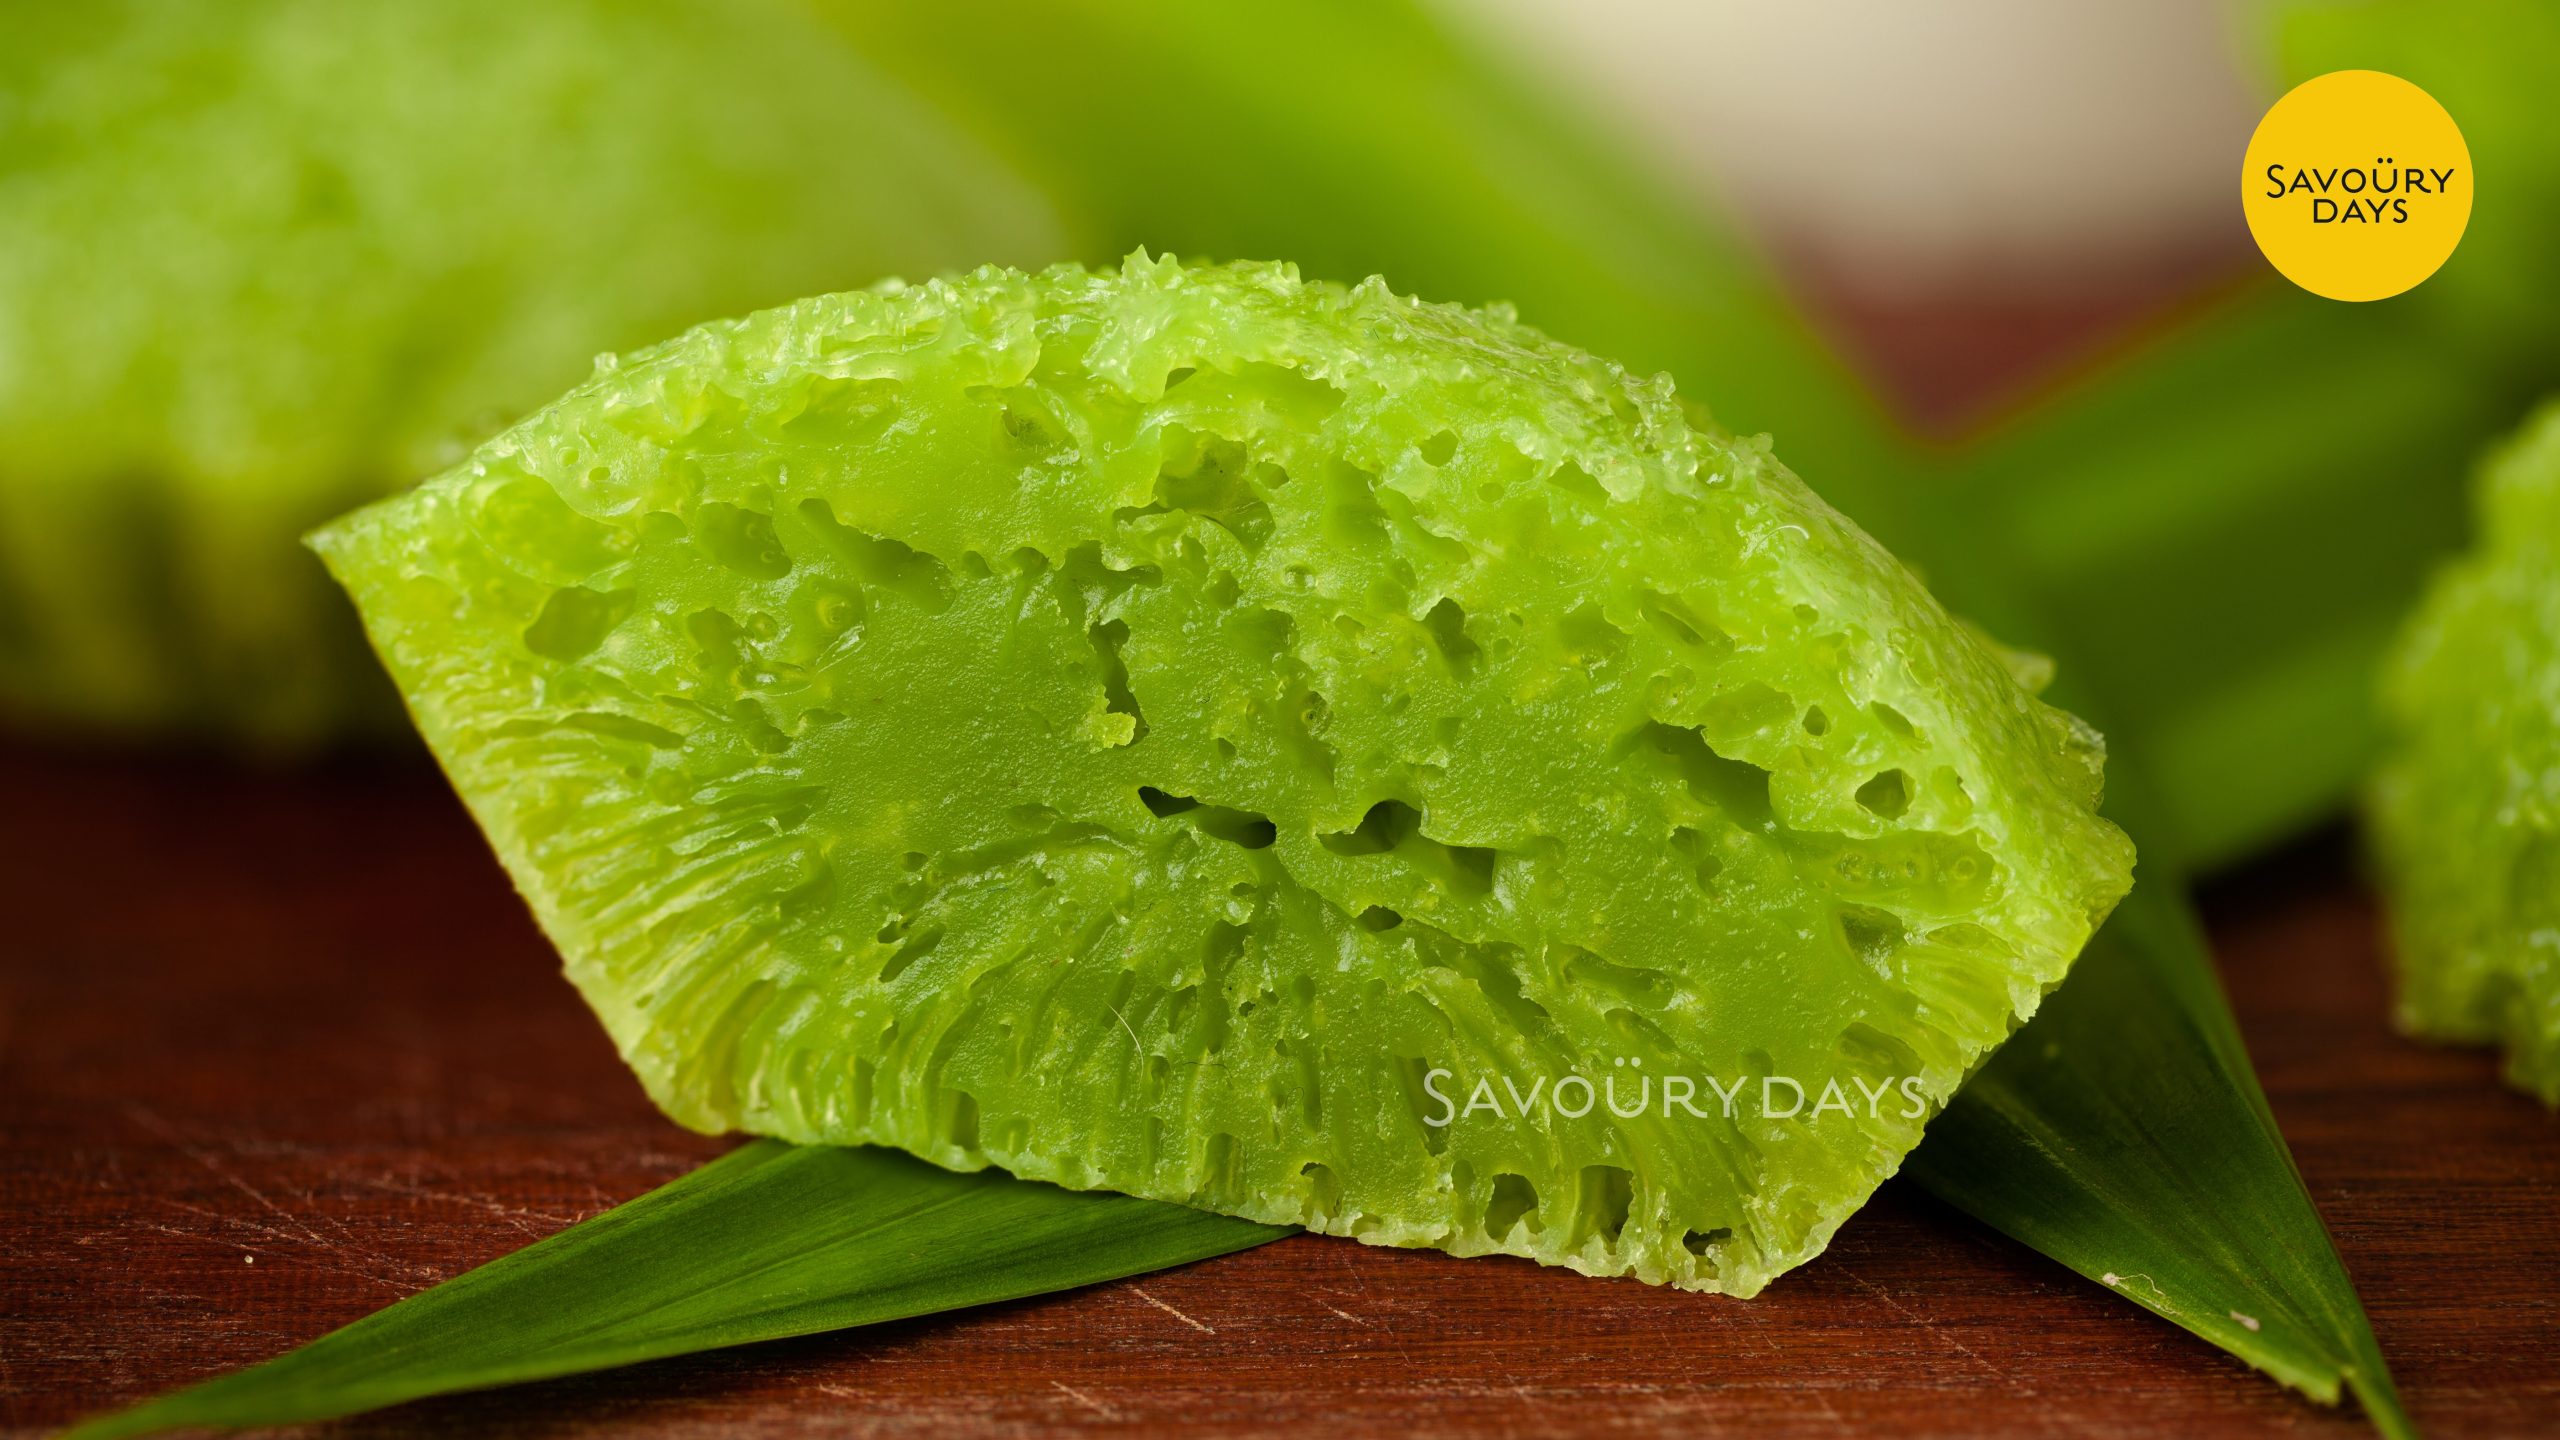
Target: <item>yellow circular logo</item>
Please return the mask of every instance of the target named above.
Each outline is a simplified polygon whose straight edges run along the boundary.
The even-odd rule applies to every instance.
[[[2252,235],[2270,262],[2297,286],[2334,300],[2372,301],[2403,293],[2433,274],[2452,253],[2465,230],[2472,206],[2473,180],[2468,146],[2451,116],[2424,89],[2381,71],[2345,70],[2309,79],[2282,97],[2264,117],[2247,147],[2242,180],[2243,209]]]

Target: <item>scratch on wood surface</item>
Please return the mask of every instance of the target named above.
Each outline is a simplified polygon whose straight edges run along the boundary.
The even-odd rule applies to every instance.
[[[1363,1302],[1378,1309],[1378,1302],[1366,1279],[1363,1257],[1356,1253],[1360,1247],[1335,1239],[1328,1239],[1320,1242],[1336,1260],[1339,1270],[1351,1283]],[[1384,1331],[1386,1342],[1405,1362],[1412,1363],[1416,1360],[1405,1336],[1403,1326],[1389,1324]]]
[[[492,1197],[467,1190],[440,1190],[400,1182],[387,1175],[361,1180],[366,1187],[388,1193],[449,1203],[483,1211],[498,1217],[520,1232],[538,1238],[547,1237],[553,1230],[576,1223],[576,1218],[519,1206],[511,1206]]]
[[[1309,1298],[1314,1298],[1319,1306],[1345,1321],[1364,1326],[1371,1323],[1361,1317],[1340,1308],[1311,1294]]]
[[[404,1298],[441,1277],[429,1266],[406,1264],[375,1252],[333,1246],[324,1241],[310,1260],[322,1268],[379,1285]],[[171,1208],[260,1236],[284,1246],[308,1246],[303,1236],[235,1215],[230,1215],[163,1195],[161,1202]],[[140,1228],[196,1242],[215,1243],[212,1234],[146,1221],[136,1221]],[[405,1281],[349,1261],[351,1255],[406,1271],[423,1279]]]
[[[1901,1302],[1889,1291],[1842,1263],[1838,1267],[1841,1274],[1883,1303],[1897,1314],[1917,1324],[1932,1337],[1961,1355],[1977,1369],[2000,1380],[2013,1382],[2022,1393],[2034,1394],[2032,1383],[2021,1373],[2014,1373],[2016,1366],[2005,1369],[1988,1361],[1930,1318],[1913,1310]]]
[[[432,1267],[401,1261],[358,1243],[346,1227],[334,1221],[327,1222],[338,1235],[334,1240],[243,1177],[217,1153],[188,1139],[176,1126],[140,1102],[127,1102],[125,1109],[131,1119],[156,1134],[189,1159],[246,1196],[281,1222],[281,1226],[222,1212],[168,1196],[157,1197],[168,1207],[223,1225],[232,1226],[281,1244],[310,1247],[320,1267],[373,1283],[405,1296],[442,1278]],[[416,1277],[403,1280],[382,1272],[377,1266]],[[149,1226],[173,1234],[187,1233],[170,1227]],[[206,1234],[188,1238],[211,1239]]]
[[[1130,1291],[1142,1300],[1204,1334],[1216,1334],[1215,1330],[1210,1326],[1194,1318],[1156,1297],[1141,1287],[1132,1284]]]
[[[1107,1404],[1082,1391],[1053,1379],[1049,1383],[1056,1389],[1102,1418],[1115,1421],[1120,1418],[1117,1411]]]
[[[176,1149],[292,1226],[311,1243],[325,1247],[332,1244],[302,1218],[288,1211],[241,1176],[211,1152],[189,1141],[164,1119],[139,1102],[127,1104],[128,1113],[139,1122],[159,1135]]]
[[[1750,1302],[1713,1307],[1729,1322],[1731,1329],[1765,1354],[1784,1362],[1786,1349],[1765,1334],[1762,1327],[1767,1323]],[[1825,1419],[1841,1433],[1850,1433],[1850,1426],[1820,1385],[1804,1387],[1804,1396],[1821,1411]]]

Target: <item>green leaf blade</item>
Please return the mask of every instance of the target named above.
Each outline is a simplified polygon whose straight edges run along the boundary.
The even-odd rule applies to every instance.
[[[1907,1170],[1933,1193],[2292,1387],[2329,1404],[2350,1388],[2384,1435],[2412,1434],[2353,1287],[2294,1167],[2248,1062],[2191,916],[2171,887],[2139,886],[2038,1015],[1972,1079],[1911,1158]]]
[[[70,1433],[84,1440],[139,1435],[185,1426],[245,1427],[319,1421],[437,1395],[568,1375],[711,1349],[816,1333],[1064,1290],[1234,1252],[1296,1233],[1175,1205],[1019,1181],[996,1172],[952,1173],[892,1151],[793,1147],[756,1141],[630,1203],[408,1299],[273,1360],[83,1424]]]

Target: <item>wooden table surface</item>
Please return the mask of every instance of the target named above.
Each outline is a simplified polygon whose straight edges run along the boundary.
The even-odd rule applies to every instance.
[[[265,1357],[666,1181],[725,1148],[658,1119],[562,977],[555,960],[439,778],[415,757],[284,773],[17,746],[0,752],[0,1428],[29,1434],[85,1411]],[[1597,1280],[1506,1259],[1466,1261],[1315,1237],[1069,1295],[416,1406],[336,1427],[358,1435],[1021,1432],[1064,1426],[1230,1433],[1688,1432],[1769,1436],[1849,1433],[2357,1434],[2355,1418],[2298,1401],[2212,1349],[1897,1182],[1842,1230],[1829,1252],[1749,1303]],[[2560,1423],[2560,1121],[2496,1083],[2486,1056],[2415,1047],[2388,1032],[2373,910],[2335,837],[2219,885],[2209,905],[2228,983],[2277,1110],[2420,1422],[2436,1435],[2552,1433]]]

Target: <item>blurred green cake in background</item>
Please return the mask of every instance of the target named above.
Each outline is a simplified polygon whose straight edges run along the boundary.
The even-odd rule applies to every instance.
[[[695,321],[805,294],[1000,260],[1046,260],[1059,248],[1045,202],[789,0],[375,4],[253,0],[220,5],[11,6],[0,12],[0,714],[17,723],[143,734],[188,731],[291,746],[392,708],[348,614],[296,537],[311,524],[454,463],[473,445],[576,380],[598,352],[650,340]]]
[[[2547,409],[2486,469],[2481,494],[2482,545],[2442,575],[2401,641],[2385,680],[2385,704],[2396,746],[2373,786],[2371,810],[2398,950],[2400,1023],[2415,1034],[2463,1042],[2505,1044],[2511,1081],[2560,1105],[2560,405]]]

